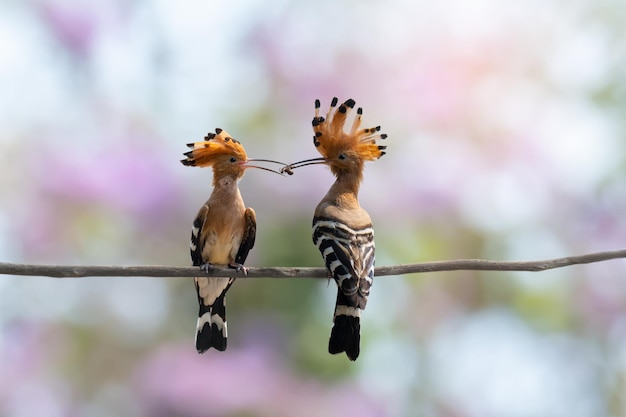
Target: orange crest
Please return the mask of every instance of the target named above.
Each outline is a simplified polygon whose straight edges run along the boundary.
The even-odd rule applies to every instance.
[[[356,103],[353,99],[348,99],[335,110],[338,100],[335,96],[325,118],[319,116],[320,100],[315,100],[315,116],[312,123],[315,134],[313,141],[317,149],[324,158],[331,159],[344,152],[351,151],[355,153],[364,161],[376,160],[386,153],[382,151],[387,147],[376,145],[376,139],[385,139],[388,135],[379,133],[380,126],[360,129],[362,113],[362,108],[357,108],[357,114],[348,133],[343,130],[348,115]]]
[[[201,167],[212,166],[221,156],[232,156],[241,161],[247,161],[247,156],[245,150],[239,141],[233,138],[223,129],[216,128],[215,133],[210,133],[205,136],[204,141],[186,144],[192,150],[184,154],[187,158],[180,161],[187,166],[196,166]]]

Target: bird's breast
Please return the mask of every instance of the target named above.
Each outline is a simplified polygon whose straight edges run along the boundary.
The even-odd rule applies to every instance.
[[[226,265],[234,260],[234,258],[242,239],[242,232],[233,230],[234,231],[228,233],[213,231],[209,232],[207,236],[207,240],[204,247],[203,254],[203,259],[207,259],[210,263],[218,265]]]

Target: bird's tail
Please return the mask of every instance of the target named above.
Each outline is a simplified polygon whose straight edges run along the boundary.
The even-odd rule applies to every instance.
[[[196,331],[196,348],[199,353],[203,353],[207,350],[212,347],[219,351],[226,351],[227,343],[227,326],[225,309],[224,294],[223,294],[215,300],[214,304],[210,306],[206,306],[200,302],[200,308]]]
[[[331,333],[329,344],[329,353],[334,354],[345,352],[349,359],[354,361],[358,358],[360,351],[360,321],[361,309],[354,306],[355,302],[350,302],[350,300],[339,288],[336,303],[333,320],[334,324]]]

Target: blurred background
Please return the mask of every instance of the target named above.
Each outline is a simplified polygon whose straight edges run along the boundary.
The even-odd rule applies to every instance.
[[[211,170],[185,168],[178,162],[189,143],[220,126],[242,141],[251,157],[294,161],[318,156],[311,143],[314,99],[319,98],[325,110],[332,97],[353,98],[364,110],[364,126],[383,125],[388,154],[367,166],[359,199],[375,222],[378,266],[462,258],[505,260],[544,259],[626,247],[626,3],[617,1],[364,1],[153,1],[3,0],[0,4],[0,261],[30,263],[188,266],[191,221],[211,191]],[[326,353],[336,289],[324,280],[238,280],[228,294],[229,350],[198,355],[193,348],[197,305],[192,279],[0,277],[0,416],[120,416],[318,416],[569,417],[626,416],[626,261],[619,260],[536,273],[452,272],[377,278],[362,323],[362,354],[356,363]],[[247,261],[248,266],[323,266],[321,256],[311,242],[310,227],[314,207],[334,180],[326,166],[313,166],[287,178],[260,171],[249,172],[240,185],[247,205],[255,208],[259,223],[256,246]]]

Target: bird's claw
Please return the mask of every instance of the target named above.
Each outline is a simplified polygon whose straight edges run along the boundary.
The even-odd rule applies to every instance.
[[[205,274],[209,274],[209,272],[213,271],[214,267],[211,263],[207,262],[200,266],[200,268]]]
[[[243,272],[244,276],[248,274],[248,268],[243,265],[244,264],[236,263],[231,263],[227,266],[230,266],[228,267],[234,269],[238,272]]]

